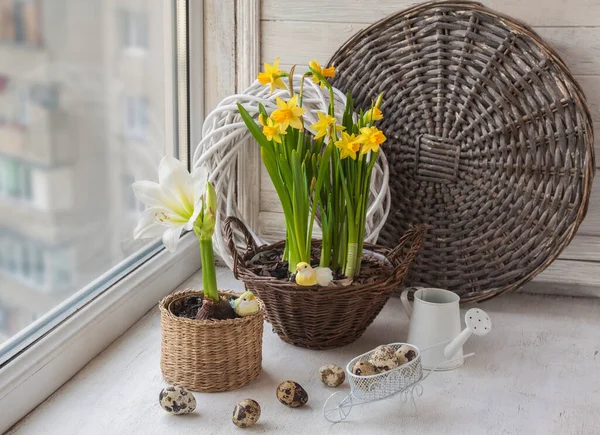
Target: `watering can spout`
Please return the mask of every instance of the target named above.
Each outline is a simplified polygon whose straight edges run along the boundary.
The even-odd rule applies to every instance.
[[[444,349],[444,356],[448,359],[452,359],[461,349],[464,344],[470,337],[473,334],[480,336],[486,335],[491,329],[491,322],[486,312],[478,308],[474,308],[467,311],[465,315],[465,320],[466,328],[447,345]]]

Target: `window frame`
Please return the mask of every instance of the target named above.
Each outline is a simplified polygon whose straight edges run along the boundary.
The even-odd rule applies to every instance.
[[[168,253],[158,241],[151,250],[141,254],[143,262],[137,262],[126,270],[125,274],[115,277],[103,291],[72,306],[71,312],[56,325],[34,340],[0,366],[0,428],[1,434],[42,402],[100,352],[151,309],[156,306],[157,302],[200,268],[200,258],[196,239],[192,232],[184,235],[175,254]],[[192,2],[188,0],[176,0],[172,14],[164,14],[165,35],[166,91],[167,115],[165,130],[167,139],[166,153],[178,151],[181,161],[189,162],[189,121],[190,112],[188,102],[191,91],[188,86],[188,72],[193,71],[202,87],[203,73],[202,38],[194,40],[193,55],[188,40],[189,21],[193,22],[192,30],[194,35],[202,35],[204,23],[202,14],[203,2]],[[57,309],[82,296],[79,292],[61,304]],[[203,110],[195,110],[195,117],[203,114]],[[202,102],[196,102],[194,106],[202,106]],[[194,93],[198,95],[198,84]]]

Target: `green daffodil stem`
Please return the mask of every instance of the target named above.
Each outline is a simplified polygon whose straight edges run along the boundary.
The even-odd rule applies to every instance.
[[[348,247],[347,262],[345,272],[346,277],[350,278],[354,277],[357,271],[356,267],[357,263],[358,243],[354,242],[348,243]]]

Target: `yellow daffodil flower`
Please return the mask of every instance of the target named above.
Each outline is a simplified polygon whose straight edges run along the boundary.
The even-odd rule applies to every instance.
[[[264,116],[265,115],[260,115],[259,118],[261,125],[263,125],[263,133],[269,141],[273,140],[277,143],[282,143],[281,138],[281,134],[285,134],[285,130],[282,130],[281,125],[277,123],[272,119]]]
[[[336,131],[340,131],[345,129],[345,127],[336,125],[336,119],[330,115],[322,112],[318,112],[319,121],[311,125],[310,128],[316,132],[315,140],[327,135],[332,135],[334,126]]]
[[[371,109],[364,113],[363,118],[363,123],[366,124],[383,119],[383,114],[381,110],[377,107],[375,107]]]
[[[335,67],[330,67],[323,69],[317,60],[317,59],[312,60],[314,61],[309,62],[309,67],[312,71],[317,73],[327,78],[333,78],[335,75]],[[324,87],[324,83],[320,81],[320,79],[313,75],[312,79],[314,83],[320,84],[320,87],[323,88]]]
[[[361,154],[365,154],[371,151],[378,152],[381,144],[385,142],[386,138],[382,131],[381,131],[376,127],[364,127],[360,129],[360,133],[361,133],[358,137],[358,139],[363,146],[361,147],[360,152]]]
[[[298,99],[298,95],[295,95],[287,102],[278,97],[276,99],[276,103],[279,108],[271,114],[271,118],[277,123],[281,125],[281,131],[286,131],[289,125],[299,130],[303,130],[303,125],[300,117],[307,111],[305,109],[297,106]]]
[[[265,62],[264,65],[264,71],[259,73],[257,78],[259,82],[263,85],[270,85],[270,93],[272,94],[276,87],[282,89],[286,89],[284,82],[281,77],[283,77],[286,72],[279,69],[279,58],[277,58],[272,65]]]
[[[342,139],[335,142],[335,146],[340,149],[340,157],[342,160],[347,157],[349,157],[354,160],[356,160],[356,154],[359,150],[361,146],[360,142],[358,141],[358,137],[354,134],[349,135],[348,133],[342,131]]]

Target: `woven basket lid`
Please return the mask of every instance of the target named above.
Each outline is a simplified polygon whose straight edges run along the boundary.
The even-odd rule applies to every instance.
[[[426,3],[388,17],[356,34],[335,53],[329,63],[337,67],[333,86],[352,93],[357,107],[367,109],[380,92],[386,93],[382,108],[385,118],[378,123],[388,138],[384,150],[389,160],[392,209],[378,242],[392,247],[411,223],[425,223],[429,227],[422,250],[411,268],[407,283],[414,286],[434,286],[454,290],[465,301],[478,301],[515,290],[548,266],[569,243],[586,213],[594,171],[593,138],[591,116],[581,89],[557,54],[528,26],[475,3],[455,1]]]

